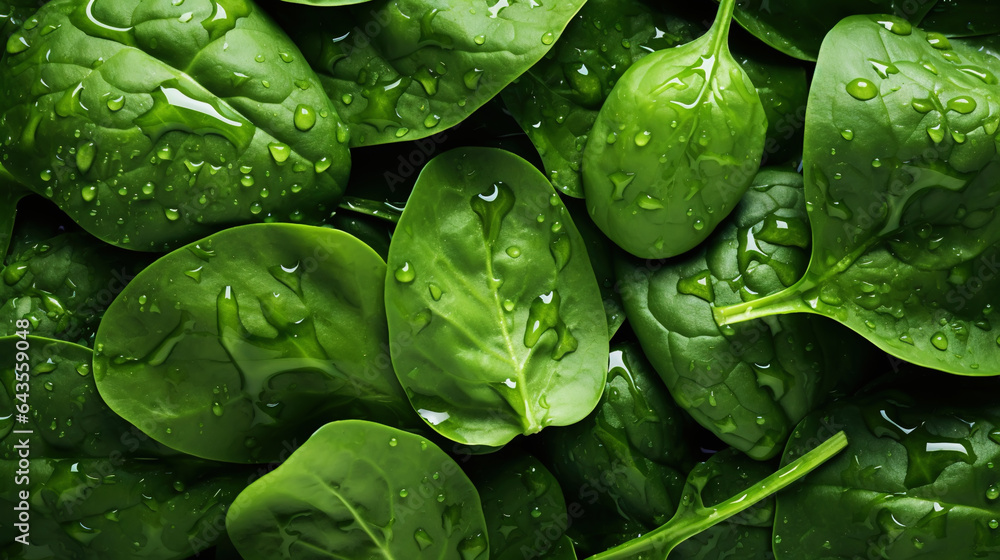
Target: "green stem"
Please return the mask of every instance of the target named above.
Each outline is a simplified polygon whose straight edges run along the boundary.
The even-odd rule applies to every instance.
[[[713,316],[717,324],[721,327],[772,315],[799,312],[810,312],[814,310],[803,300],[803,294],[815,287],[816,282],[809,280],[807,276],[788,288],[761,298],[738,304],[713,308]]]
[[[705,530],[726,519],[741,512],[799,479],[827,461],[847,446],[847,438],[844,432],[839,432],[832,437],[791,463],[780,469],[752,487],[731,497],[711,507],[690,507],[680,506],[674,517],[664,525],[644,535],[602,553],[592,556],[589,560],[621,560],[633,558],[642,553],[652,551],[655,555],[644,557],[666,559],[675,547],[686,539]]]
[[[401,215],[401,211],[385,202],[381,202],[372,200],[355,197],[344,197],[339,205],[339,208],[378,218],[394,224],[398,222]]]
[[[711,53],[718,54],[724,45],[728,48],[728,38],[734,10],[736,4],[736,0],[722,0],[714,22],[712,26]]]

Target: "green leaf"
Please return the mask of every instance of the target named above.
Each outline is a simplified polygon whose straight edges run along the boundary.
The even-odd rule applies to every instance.
[[[234,224],[270,220],[318,220],[333,210],[346,182],[349,164],[347,131],[296,45],[251,0],[197,0],[163,4],[132,0],[96,3],[91,0],[53,0],[37,12],[30,29],[22,28],[8,41],[8,52],[0,66],[0,156],[13,176],[58,205],[89,232],[107,242],[138,250],[166,250]]]
[[[164,444],[200,457],[237,462],[263,462],[281,460],[319,426],[334,419],[366,418],[402,427],[419,424],[391,370],[382,296],[386,265],[371,249],[352,236],[333,229],[287,224],[257,224],[228,229],[162,257],[135,277],[107,311],[96,336],[95,376],[102,395],[114,410]]]
[[[632,64],[649,53],[691,41],[704,32],[701,26],[669,13],[656,10],[637,0],[589,0],[569,25],[549,55],[534,65],[503,93],[504,101],[538,150],[543,160],[546,172],[554,186],[563,193],[578,198],[584,198],[581,170],[584,147],[599,110],[615,84]]]
[[[480,495],[489,538],[491,560],[522,560],[526,558],[541,560],[574,560],[572,545],[568,550],[562,545],[563,533],[571,522],[560,485],[549,471],[535,458],[527,454],[502,451],[499,457],[495,454],[480,458],[481,468],[472,467],[470,476]]]
[[[650,54],[632,65],[618,81],[600,111],[584,151],[583,176],[588,208],[594,221],[611,240],[630,253],[643,258],[664,258],[685,252],[704,240],[735,206],[751,182],[762,157],[767,124],[764,111],[752,82],[729,52],[728,37],[734,0],[725,0],[709,33],[690,43]]]
[[[0,355],[11,358],[0,371],[0,406],[6,411],[27,403],[27,423],[19,422],[14,414],[0,421],[0,474],[9,482],[0,489],[0,507],[12,512],[27,506],[29,547],[13,539],[24,531],[7,522],[0,527],[0,551],[5,559],[55,558],[71,560],[123,560],[138,555],[157,560],[183,559],[214,544],[226,508],[250,479],[251,472],[230,467],[220,470],[217,465],[183,456],[157,443],[111,411],[98,394],[91,372],[92,350],[74,344],[31,336],[0,337]],[[15,372],[15,362],[30,365],[28,372]],[[25,352],[29,361],[13,361],[18,352]]]
[[[835,2],[816,3],[799,0],[739,0],[734,16],[739,24],[766,44],[790,56],[804,60],[816,60],[821,43],[828,32],[841,20],[851,15],[881,13],[894,14],[916,25],[938,3],[938,0],[903,2],[895,0],[839,0]],[[903,29],[907,24],[902,22],[898,24]]]
[[[620,518],[650,528],[660,525],[672,516],[680,499],[685,474],[694,462],[694,447],[688,440],[690,430],[682,411],[676,406],[635,343],[613,345],[609,358],[608,380],[599,404],[589,416],[576,424],[543,432],[541,450],[547,463],[568,493],[567,500],[585,505],[582,517],[583,528],[571,527],[571,531],[589,536],[607,530],[610,519]]]
[[[44,0],[0,0],[0,45],[6,45],[8,39],[30,16],[36,12],[39,7],[45,3]]]
[[[949,0],[935,2],[932,8],[920,23],[921,27],[939,32],[951,37],[976,36],[1000,33],[1000,6],[989,0]]]
[[[944,371],[969,375],[1000,374],[997,334],[1000,317],[993,312],[1000,268],[1000,223],[994,210],[1000,203],[1000,160],[995,139],[1000,120],[1000,98],[996,86],[1000,65],[990,56],[920,30],[889,16],[856,16],[843,20],[829,35],[821,52],[810,95],[804,157],[805,182],[814,249],[806,275],[792,287],[765,298],[714,310],[720,326],[780,313],[809,312],[834,317],[898,358]]]
[[[322,7],[329,7],[344,6],[364,3],[371,0],[282,0],[291,3],[299,4]]]
[[[688,477],[683,498],[674,517],[665,524],[631,541],[599,554],[592,556],[590,560],[619,560],[623,559],[646,560],[666,558],[678,544],[746,510],[762,500],[795,482],[826,462],[846,447],[849,441],[843,432],[839,432],[800,457],[754,485],[712,505],[707,505],[703,492],[707,484],[719,474],[719,470],[704,462],[693,469]]]
[[[584,2],[580,0],[554,0],[543,2],[509,2],[445,5],[427,0],[384,0],[337,12],[335,19],[314,9],[282,10],[285,27],[293,31],[338,111],[351,126],[351,147],[365,146],[418,139],[435,134],[460,123],[546,54]]]
[[[994,379],[951,378],[944,385],[936,372],[909,372],[884,390],[874,395],[851,399],[808,417],[798,426],[785,451],[784,462],[799,458],[815,438],[834,430],[845,430],[851,441],[845,453],[818,469],[801,484],[778,495],[773,551],[779,560],[815,557],[819,550],[822,558],[961,558],[988,557],[1000,554],[1000,535],[995,528],[1000,515],[1000,471],[994,466],[1000,464],[1000,413],[995,400],[997,385]]]
[[[4,258],[7,254],[13,232],[18,203],[28,192],[0,164],[0,258]]]
[[[713,321],[712,307],[753,301],[791,286],[803,275],[808,261],[809,231],[802,177],[794,172],[766,169],[760,172],[732,215],[693,253],[665,261],[642,262],[637,259],[618,260],[619,285],[628,318],[646,353],[677,403],[702,425],[726,443],[759,460],[778,455],[795,425],[807,414],[836,395],[852,392],[863,379],[863,365],[874,349],[842,327],[824,318],[796,315],[747,322],[722,329]]]
[[[15,322],[24,318],[30,321],[32,334],[90,345],[101,317],[112,300],[142,268],[152,260],[144,254],[137,255],[105,244],[82,232],[71,232],[25,244],[21,238],[0,273],[3,281],[0,287],[0,336],[14,334],[18,329]]]
[[[596,404],[604,387],[608,331],[600,294],[584,243],[562,201],[542,175],[527,162],[505,151],[487,148],[465,148],[438,156],[424,168],[399,222],[390,247],[389,274],[385,293],[393,365],[413,407],[440,434],[465,444],[501,446],[520,434],[533,434],[550,425],[569,425],[587,416]]]
[[[378,424],[354,420],[330,423],[317,431],[286,462],[241,492],[228,514],[225,527],[245,560],[383,558],[387,560],[414,560],[454,558],[486,560],[489,556],[487,530],[478,493],[456,462],[427,439]]]

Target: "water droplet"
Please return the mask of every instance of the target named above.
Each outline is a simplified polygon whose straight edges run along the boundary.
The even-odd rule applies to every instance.
[[[909,36],[912,32],[912,26],[908,21],[894,17],[890,19],[876,19],[876,22],[887,30],[897,35],[904,36]]]
[[[411,264],[408,261],[403,263],[402,267],[401,267],[395,271],[394,276],[396,280],[402,283],[411,283],[415,278],[415,272]]]
[[[559,294],[553,290],[534,299],[530,305],[523,343],[528,348],[533,348],[547,331],[554,330],[558,339],[552,351],[553,359],[559,360],[567,354],[577,350],[578,342],[569,329],[559,314],[559,308],[561,301]]]
[[[846,91],[853,97],[858,100],[865,101],[875,98],[878,94],[878,88],[869,80],[862,78],[857,78],[846,85]]]
[[[266,60],[263,54],[257,54],[254,58],[255,62],[262,63]]]
[[[428,114],[423,121],[423,125],[427,128],[432,128],[436,126],[440,123],[441,119],[440,115],[432,114]]]
[[[486,41],[486,39],[484,35],[476,35],[474,39],[475,44],[479,45],[483,45]]]
[[[947,108],[961,114],[968,114],[974,111],[977,107],[977,103],[974,98],[966,95],[962,95],[951,99],[947,103]]]
[[[991,485],[987,490],[986,495],[987,499],[991,500],[995,500],[1000,497],[1000,489],[995,485]]]
[[[252,215],[258,215],[262,212],[263,208],[260,202],[256,201],[250,204],[250,211]]]
[[[639,147],[643,147],[647,145],[650,141],[652,132],[647,130],[643,131],[635,135],[634,140],[635,145]]]
[[[39,174],[40,179],[43,181],[50,181],[52,178],[52,174],[51,170],[42,170]],[[48,196],[52,196],[50,193]]]
[[[458,545],[458,551],[462,560],[475,560],[487,550],[487,542],[485,537],[481,532],[474,536],[463,539]]]
[[[931,342],[933,346],[939,350],[946,350],[948,346],[948,340],[946,336],[940,332],[936,332],[931,338]]]
[[[429,291],[431,296],[434,301],[439,301],[443,294],[442,290],[437,284],[431,283],[429,285]]]
[[[10,36],[7,42],[6,49],[9,54],[14,55],[21,53],[30,48],[30,45],[25,37],[19,33]]]
[[[710,272],[706,270],[691,277],[682,277],[678,279],[676,288],[679,293],[698,297],[710,303],[714,303],[714,294]]]
[[[282,163],[286,161],[291,153],[291,148],[287,144],[280,142],[273,142],[268,145],[269,151],[273,159],[278,163]]]
[[[943,141],[945,133],[944,129],[942,124],[938,123],[933,126],[929,126],[926,130],[928,135],[935,143],[939,143]]]
[[[406,498],[408,495],[409,494],[407,490],[405,489],[401,489],[399,492],[399,496],[402,498]]]
[[[193,17],[193,12],[185,12],[178,17],[178,21],[182,23],[186,23],[191,21]]]
[[[543,34],[541,38],[541,42],[546,45],[550,45],[554,42],[555,38],[554,39],[554,34],[550,32],[546,32],[548,33]]]
[[[647,193],[644,193],[637,198],[636,202],[639,207],[648,210],[658,210],[664,208],[663,202],[659,199],[654,197]]]
[[[178,209],[166,208],[164,211],[165,217],[170,221],[175,221],[179,219],[180,215]]]
[[[122,109],[125,103],[125,99],[124,95],[120,95],[115,97],[111,97],[107,100],[106,104],[109,110],[113,112],[116,112]]]
[[[279,52],[279,56],[282,61],[286,63],[290,63],[294,61],[295,59],[293,55],[289,53],[285,52]]]
[[[315,124],[317,119],[315,111],[310,106],[302,104],[299,104],[294,111],[293,122],[296,128],[301,131],[309,131]]]
[[[521,254],[521,250],[515,246],[511,246],[506,249],[506,254],[512,258],[518,258]]]
[[[854,134],[852,130],[848,129],[845,129],[841,131],[841,135],[845,140],[849,141],[853,140],[854,136]]]
[[[988,524],[991,529],[996,529],[1000,527],[1000,523],[999,521],[995,519],[991,519]]]
[[[613,185],[612,200],[623,200],[625,190],[634,179],[634,173],[627,173],[620,170],[608,176],[609,180],[611,180]]]
[[[476,90],[480,82],[483,72],[483,70],[475,68],[466,73],[463,77],[463,81],[466,87],[470,90]]]
[[[215,416],[220,417],[224,414],[224,410],[220,403],[216,402],[214,402],[212,406],[212,411]]]
[[[936,49],[945,50],[952,48],[950,43],[944,35],[936,32],[927,32],[926,39],[929,44]]]

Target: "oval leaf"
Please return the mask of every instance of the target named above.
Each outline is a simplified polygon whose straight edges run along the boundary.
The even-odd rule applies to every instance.
[[[596,279],[584,243],[560,198],[541,174],[523,159],[497,149],[471,148],[451,151],[431,161],[423,170],[401,218],[390,247],[388,279],[385,292],[394,368],[413,406],[436,431],[460,443],[499,446],[520,434],[533,434],[548,425],[569,425],[586,416],[596,404],[604,387],[608,344],[607,325]]]
[[[368,418],[399,426],[418,423],[393,373],[386,351],[388,344],[382,297],[385,265],[375,252],[354,237],[332,229],[289,224],[258,224],[229,229],[166,255],[139,274],[107,310],[96,337],[95,374],[101,394],[115,411],[134,423],[149,420],[142,428],[161,443],[200,457],[237,462],[262,462],[280,460],[318,427],[337,418]]]
[[[314,9],[283,10],[281,17],[287,28],[293,30],[338,111],[351,126],[351,146],[355,147],[419,139],[442,131],[464,120],[545,55],[584,2],[580,0],[553,0],[541,2],[517,2],[505,0],[473,6],[462,3],[444,5],[431,0],[384,0],[337,13],[337,18]]]
[[[227,225],[271,219],[296,220],[325,217],[343,191],[349,167],[347,132],[311,69],[290,39],[250,0],[166,2],[88,0],[54,0],[33,16],[31,29],[21,28],[11,38],[0,71],[0,154],[9,172],[36,192],[50,198],[83,227],[106,242],[138,250],[162,250],[202,237]]]
[[[486,523],[477,491],[455,461],[429,441],[418,436],[370,422],[347,420],[324,425],[285,462],[241,493],[227,515],[226,529],[245,560],[268,560],[283,559],[310,560],[377,558],[388,560],[436,560],[446,558],[485,560],[489,557]]]

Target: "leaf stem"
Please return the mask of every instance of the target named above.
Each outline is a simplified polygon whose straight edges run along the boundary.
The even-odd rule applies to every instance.
[[[633,558],[642,553],[652,551],[653,555],[643,557],[666,559],[671,551],[684,540],[711,527],[720,522],[747,509],[758,502],[793,483],[824,463],[845,448],[848,442],[845,433],[841,431],[798,459],[783,467],[752,487],[710,507],[700,506],[680,506],[674,517],[664,525],[642,536],[594,556],[589,560],[621,560]]]
[[[715,19],[712,26],[711,51],[714,54],[718,54],[725,45],[728,51],[728,40],[734,9],[736,4],[736,0],[722,0]]]
[[[717,324],[721,327],[772,315],[799,312],[812,312],[813,308],[804,301],[803,295],[817,284],[806,276],[795,284],[783,290],[755,300],[727,306],[713,308],[713,316]]]

